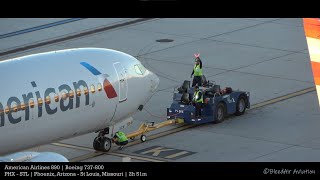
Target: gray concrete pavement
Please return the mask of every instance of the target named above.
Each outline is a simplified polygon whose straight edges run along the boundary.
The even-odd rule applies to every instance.
[[[316,92],[312,92],[304,95],[287,100],[265,107],[248,111],[245,115],[238,117],[231,117],[219,124],[212,124],[204,125],[164,137],[131,147],[126,148],[125,151],[133,152],[155,146],[160,146],[173,149],[181,149],[187,151],[197,152],[189,156],[178,159],[175,161],[202,161],[217,162],[225,161],[229,162],[242,161],[319,161],[320,154],[319,141],[320,136],[319,131],[320,119],[320,113],[314,98]],[[309,109],[300,108],[307,105]]]
[[[134,116],[135,122],[126,132],[134,131],[142,123],[146,121],[162,122],[166,114],[166,109],[171,103],[173,88],[182,84],[183,80],[190,80],[194,60],[193,53],[200,53],[203,60],[205,74],[209,80],[214,80],[223,87],[230,87],[251,92],[251,103],[254,104],[314,86],[311,68],[301,19],[271,18],[264,19],[256,18],[238,18],[176,19],[157,19],[88,36],[10,55],[0,58],[0,60],[35,53],[67,48],[84,47],[99,47],[115,49],[137,56],[146,67],[160,76],[160,85],[158,91],[147,104],[146,108],[153,114],[149,115],[146,111],[137,112]],[[122,153],[134,154],[152,146],[160,146],[164,148],[182,150],[175,153],[195,152],[193,154],[172,160],[175,161],[319,161],[320,154],[319,111],[316,93],[312,92],[307,94],[250,111],[243,116],[230,118],[221,124],[201,126],[123,149]],[[90,28],[104,26],[121,20],[87,19],[87,20],[71,23],[44,31],[40,31],[6,39],[0,42],[0,50],[8,49],[37,41],[56,37]],[[92,141],[96,134],[91,133],[74,138],[65,140],[60,142],[88,147],[92,147]],[[19,25],[17,20],[11,21],[0,19],[0,29],[13,22],[12,31],[30,27],[26,25]],[[119,157],[103,155],[84,161],[122,161]],[[49,145],[46,150],[58,151],[70,158],[69,152],[58,150]],[[159,39],[172,39],[173,42],[163,43],[155,42]],[[30,25],[37,25],[45,22],[35,22],[30,19]],[[83,152],[72,149],[77,155],[81,156]],[[9,32],[11,28],[3,28],[2,32]],[[173,127],[168,127],[158,131],[164,131]],[[145,157],[153,157],[146,153]],[[52,23],[52,18],[47,20]]]
[[[88,18],[82,20],[76,21],[71,23],[63,24],[49,28],[47,28],[23,34],[1,39],[0,47],[0,51],[2,51],[14,48],[21,47],[32,44],[36,42],[41,42],[56,38],[74,34],[75,33],[83,32],[91,29],[108,25],[111,25],[130,20],[130,18]],[[8,33],[33,27],[66,19],[31,19],[25,18],[27,19],[4,20],[0,20],[0,26],[3,32],[0,34]]]

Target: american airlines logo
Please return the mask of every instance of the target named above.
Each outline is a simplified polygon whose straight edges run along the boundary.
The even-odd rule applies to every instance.
[[[87,83],[83,80],[79,80],[78,82],[73,82],[73,88],[66,84],[63,84],[58,87],[59,96],[55,88],[50,87],[45,90],[42,97],[39,91],[31,92],[23,94],[19,98],[15,96],[10,97],[7,101],[7,105],[5,109],[2,103],[0,101],[0,127],[5,126],[5,113],[8,119],[11,124],[16,124],[22,121],[22,116],[17,117],[17,115],[14,116],[15,111],[24,110],[24,120],[26,121],[30,119],[30,109],[37,105],[38,113],[38,118],[43,116],[43,107],[48,115],[52,115],[57,112],[59,107],[62,112],[76,108],[80,108],[80,101],[81,93],[80,88],[84,89],[85,101],[85,105],[89,105],[89,94],[88,87]],[[112,85],[107,78],[104,78],[103,83],[103,88],[105,92],[107,97],[110,99],[117,97],[117,94]],[[79,63],[89,70],[92,74],[98,76],[102,74],[92,66],[85,62]],[[47,101],[47,97],[50,97],[51,93],[55,94],[54,100]],[[33,88],[36,88],[37,86],[36,82],[32,81],[31,84]],[[59,103],[56,107],[52,107],[54,101]],[[38,103],[34,103],[34,99],[35,97]],[[69,100],[67,100],[66,96],[69,96]],[[44,99],[44,103],[40,102]],[[73,92],[75,97],[73,99]]]
[[[103,87],[104,85],[104,90],[106,94],[109,99],[116,97],[117,97],[117,94],[112,85],[108,80],[108,79],[104,77],[103,80],[104,78]],[[85,62],[81,62],[80,64],[84,66],[86,68],[94,75],[98,76],[102,76],[102,74],[95,68],[89,64]]]

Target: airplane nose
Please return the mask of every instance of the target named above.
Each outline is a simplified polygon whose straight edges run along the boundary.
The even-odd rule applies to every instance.
[[[151,82],[151,91],[154,92],[155,92],[158,87],[160,81],[158,76],[155,74],[151,72],[150,78]]]

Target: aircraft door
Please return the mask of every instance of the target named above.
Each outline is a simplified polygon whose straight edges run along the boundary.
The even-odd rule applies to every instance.
[[[119,82],[119,101],[120,103],[126,101],[127,99],[128,84],[127,83],[127,75],[125,70],[120,62],[117,62],[113,64],[115,68],[118,78]]]

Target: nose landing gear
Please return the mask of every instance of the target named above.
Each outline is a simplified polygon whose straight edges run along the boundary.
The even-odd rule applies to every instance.
[[[112,142],[110,138],[104,136],[107,134],[109,134],[109,128],[107,128],[102,130],[101,130],[98,135],[94,140],[93,143],[93,147],[96,151],[100,151],[107,152],[111,149],[111,146]]]

